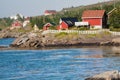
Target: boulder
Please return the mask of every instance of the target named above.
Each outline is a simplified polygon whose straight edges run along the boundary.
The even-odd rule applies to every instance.
[[[120,43],[120,38],[116,38],[111,41],[115,43]]]
[[[31,32],[26,34],[25,34],[16,39],[10,46],[13,47],[28,48],[32,48],[30,47],[35,48],[40,47],[42,42],[41,36],[39,34],[32,32],[34,33]]]
[[[4,30],[0,32],[0,38],[16,38],[24,34],[23,32],[16,32],[8,30]]]
[[[84,80],[120,80],[119,76],[120,78],[120,76],[118,71],[116,70],[112,71],[109,71],[98,74],[92,77],[87,78]]]

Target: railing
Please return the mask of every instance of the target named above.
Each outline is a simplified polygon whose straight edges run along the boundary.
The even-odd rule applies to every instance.
[[[47,30],[42,32],[43,36],[44,34],[53,33],[62,33],[60,32],[72,33],[85,34],[98,34],[106,31],[107,32],[108,32],[113,35],[120,35],[120,32],[116,32],[110,31],[107,29],[103,29],[101,30],[88,30],[84,31],[74,30]]]
[[[86,31],[88,30],[84,31],[72,30],[46,30],[45,32],[44,30],[42,34],[53,33],[60,33],[61,32],[72,33],[85,34],[96,34],[100,32],[100,30],[92,31]]]
[[[120,36],[120,32],[117,32],[109,31],[112,35],[116,36]]]

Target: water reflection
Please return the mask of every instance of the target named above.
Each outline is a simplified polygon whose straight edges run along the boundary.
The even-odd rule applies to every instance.
[[[103,56],[106,57],[120,57],[120,47],[104,47],[103,50]]]
[[[114,47],[116,46],[112,47],[104,47],[92,48],[85,50],[87,49],[84,50],[85,54],[81,54],[73,57],[76,58],[99,58],[112,57],[120,57],[120,47]],[[88,53],[90,54],[87,54]]]

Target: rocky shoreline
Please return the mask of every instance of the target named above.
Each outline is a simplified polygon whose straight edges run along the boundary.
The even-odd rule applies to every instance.
[[[56,47],[67,47],[76,46],[80,47],[87,46],[120,46],[120,36],[114,36],[107,32],[102,32],[95,34],[86,34],[70,33],[61,32],[59,33],[53,33],[41,34],[44,32],[42,31],[37,30],[39,31],[24,32],[26,31],[22,32],[23,31],[19,32],[18,31],[17,29],[11,31],[9,28],[5,28],[7,29],[0,31],[0,38],[16,38],[16,39],[11,45],[10,43],[10,47],[15,48],[39,48]]]
[[[5,29],[1,31],[0,32],[0,38],[18,38],[18,37],[23,35],[24,34],[26,33],[24,32],[18,32],[18,30],[17,29],[11,30],[8,28]]]
[[[25,48],[39,48],[54,47],[62,47],[77,46],[120,46],[120,36],[113,36],[109,34],[104,34],[90,35],[86,34],[88,35],[73,34],[69,34],[65,33],[61,34],[62,33],[53,34],[51,33],[43,35],[41,33],[43,32],[36,32],[32,31],[32,32],[27,33],[17,38],[10,46],[10,47]]]

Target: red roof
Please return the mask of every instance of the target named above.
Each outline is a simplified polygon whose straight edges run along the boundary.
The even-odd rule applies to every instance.
[[[102,18],[104,16],[105,10],[87,10],[83,12],[82,17],[83,18]]]
[[[51,23],[47,23],[43,26],[46,27],[46,26],[49,27],[53,25]]]
[[[45,13],[56,13],[56,11],[54,10],[46,10]]]

